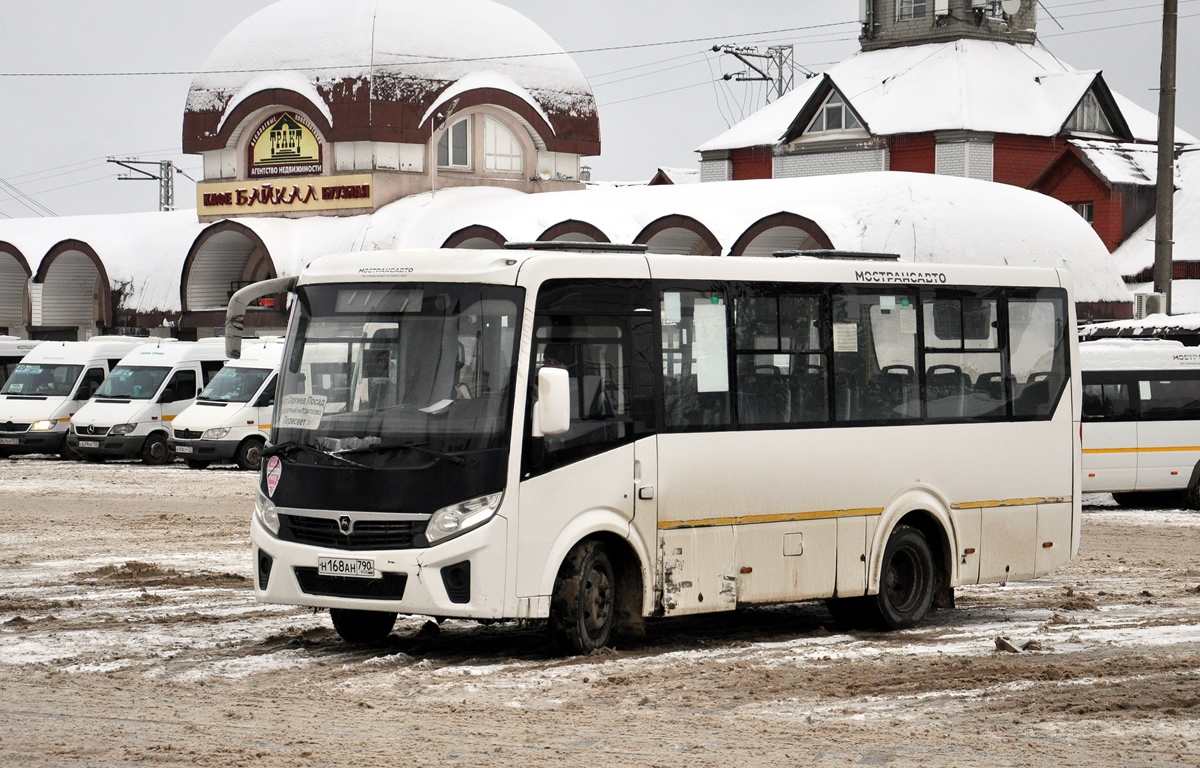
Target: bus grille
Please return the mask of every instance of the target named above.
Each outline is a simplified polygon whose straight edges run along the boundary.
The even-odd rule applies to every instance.
[[[400,600],[403,598],[408,574],[381,572],[381,578],[375,579],[350,578],[319,575],[316,568],[308,567],[294,567],[294,572],[301,590],[307,594],[322,596]]]
[[[280,514],[279,539],[309,545],[344,550],[357,551],[379,549],[412,549],[414,534],[424,530],[425,521],[360,520],[355,523],[352,533],[348,535],[340,532],[338,520],[285,514]]]
[[[10,421],[0,424],[0,432],[26,432],[31,424],[25,423],[14,423]]]
[[[86,436],[106,436],[109,431],[110,427],[101,427],[86,425],[76,425],[75,430],[77,435]]]
[[[202,436],[202,431],[196,430],[177,429],[173,431],[173,437],[176,439],[198,439]]]

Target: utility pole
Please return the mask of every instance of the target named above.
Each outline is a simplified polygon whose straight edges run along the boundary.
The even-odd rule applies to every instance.
[[[117,164],[139,175],[127,174],[119,175],[117,180],[131,180],[136,181],[155,180],[159,182],[159,211],[175,211],[174,192],[174,176],[176,172],[185,177],[191,179],[183,170],[176,167],[172,161],[141,161],[135,158],[123,158],[108,157],[107,162]],[[135,166],[158,166],[158,174],[152,173]]]
[[[732,55],[748,67],[754,74],[747,72],[734,73],[725,75],[723,79],[744,82],[767,82],[773,85],[774,99],[769,95],[766,102],[777,100],[793,89],[795,76],[794,49],[792,45],[778,46],[770,46],[764,53],[755,47],[737,46],[727,44],[712,46],[712,52]]]
[[[1173,242],[1174,144],[1175,121],[1178,0],[1164,0],[1159,105],[1157,187],[1155,250],[1153,273],[1155,291],[1164,294],[1163,313],[1171,314],[1172,299]]]

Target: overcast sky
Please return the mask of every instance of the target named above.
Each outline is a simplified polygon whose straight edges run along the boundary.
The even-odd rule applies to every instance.
[[[20,3],[8,0],[0,24],[0,219],[53,214],[66,215],[157,210],[157,182],[117,181],[120,169],[105,162],[106,156],[134,156],[153,161],[171,159],[194,178],[200,178],[200,159],[180,153],[183,109],[191,78],[189,74],[111,74],[188,72],[198,69],[212,48],[233,26],[274,0],[60,0]],[[744,69],[735,59],[710,52],[716,42],[760,46],[794,44],[796,64],[816,73],[857,51],[857,0],[607,0],[587,3],[556,0],[500,0],[539,24],[574,57],[593,87],[600,108],[603,155],[589,160],[595,180],[648,180],[659,166],[698,167],[694,148],[765,104],[763,85],[721,81],[720,75]],[[1162,4],[1153,0],[1042,0],[1062,28],[1041,11],[1038,32],[1044,46],[1075,69],[1102,69],[1109,86],[1150,111],[1157,111]],[[1200,136],[1200,0],[1180,0],[1178,125]],[[179,177],[175,193],[179,208],[195,207],[194,184]],[[13,185],[37,203],[15,199],[7,185]]]

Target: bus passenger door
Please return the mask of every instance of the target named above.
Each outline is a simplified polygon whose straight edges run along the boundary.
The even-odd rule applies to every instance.
[[[1183,489],[1189,484],[1193,469],[1200,457],[1200,441],[1197,437],[1196,425],[1200,418],[1200,379],[1186,377],[1173,373],[1164,373],[1137,383],[1141,416],[1137,426],[1138,461],[1136,490],[1153,491]]]
[[[1113,382],[1109,383],[1088,383],[1084,385],[1082,410],[1083,426],[1083,453],[1082,458],[1083,492],[1131,491],[1135,488],[1138,472],[1138,426],[1131,403],[1128,383]]]
[[[656,446],[653,431],[653,384],[652,353],[645,345],[653,340],[652,316],[648,303],[636,302],[648,289],[643,281],[553,280],[543,284],[534,318],[531,382],[537,381],[537,371],[546,365],[567,370],[571,402],[570,425],[567,433],[534,437],[531,431],[531,419],[527,414],[523,447],[518,528],[517,597],[538,596],[548,566],[555,547],[602,531],[630,538],[636,517],[639,528],[656,526]],[[528,395],[531,409],[538,393],[532,390]],[[643,547],[653,552],[653,537]]]

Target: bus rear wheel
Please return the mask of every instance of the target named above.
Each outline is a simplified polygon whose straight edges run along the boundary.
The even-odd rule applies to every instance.
[[[356,644],[372,644],[380,642],[389,636],[395,624],[397,613],[330,608],[330,614],[335,630],[344,641]]]
[[[917,625],[924,619],[932,605],[935,589],[935,568],[932,552],[923,534],[918,530],[907,525],[898,525],[889,537],[881,566],[880,590],[870,605],[881,629],[903,629]]]
[[[141,460],[148,465],[164,465],[170,462],[172,458],[171,451],[165,438],[160,434],[151,434],[146,440],[141,451]]]
[[[239,469],[246,471],[258,471],[261,465],[262,457],[263,442],[256,438],[250,438],[243,441],[236,450],[234,460]]]
[[[605,546],[601,542],[593,540],[580,543],[569,553],[557,576],[551,601],[551,630],[558,645],[563,651],[585,654],[608,645],[613,635],[616,601],[616,581],[613,568]]]

